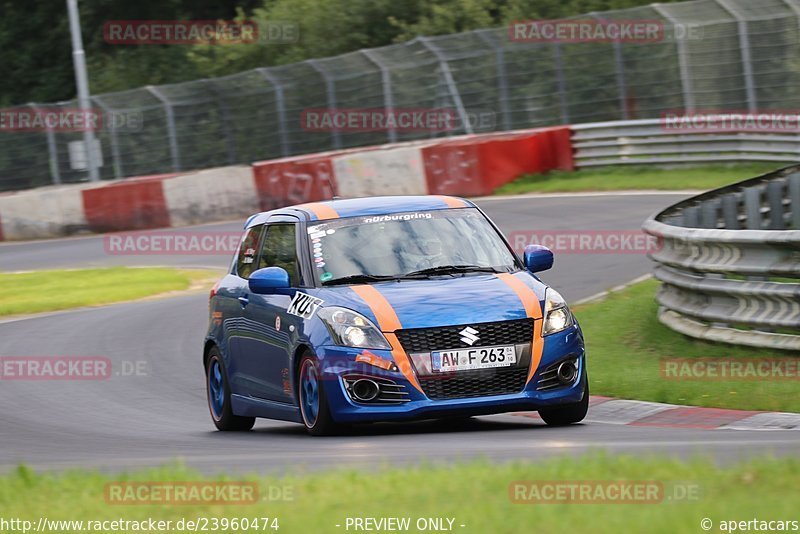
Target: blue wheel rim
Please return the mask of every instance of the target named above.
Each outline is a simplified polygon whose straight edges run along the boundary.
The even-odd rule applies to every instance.
[[[319,394],[319,381],[316,368],[310,361],[307,361],[302,368],[301,377],[301,404],[305,421],[308,426],[313,426],[316,422],[318,416],[320,399]]]
[[[215,359],[211,363],[208,374],[208,387],[209,403],[213,416],[217,419],[221,418],[224,404],[224,381],[221,366],[219,360]]]

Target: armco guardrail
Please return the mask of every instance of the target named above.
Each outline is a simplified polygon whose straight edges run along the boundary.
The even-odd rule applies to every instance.
[[[775,131],[723,131],[713,132],[701,129],[681,128],[675,125],[670,126],[665,119],[648,119],[644,120],[618,121],[573,125],[573,142],[577,167],[629,164],[711,163],[716,162],[757,161],[800,162],[800,134]]]
[[[800,165],[795,165],[766,175],[702,194],[669,207],[645,222],[642,230],[659,239],[660,247],[649,256],[656,262],[655,277],[663,283],[655,299],[660,303],[659,318],[662,324],[691,337],[734,344],[800,351]]]

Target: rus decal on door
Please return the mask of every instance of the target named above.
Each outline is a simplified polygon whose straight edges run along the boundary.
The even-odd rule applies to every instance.
[[[287,313],[307,319],[311,318],[317,309],[323,302],[323,300],[301,292],[297,292],[290,305],[287,310]]]

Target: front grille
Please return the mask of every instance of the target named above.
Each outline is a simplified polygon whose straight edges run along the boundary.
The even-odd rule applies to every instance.
[[[488,369],[458,372],[438,375],[434,377],[420,377],[419,381],[426,395],[432,400],[462,398],[509,394],[515,394],[521,392],[525,386],[527,379],[528,371],[527,367],[510,367],[508,368]]]
[[[460,331],[468,326],[477,330],[479,339],[474,345],[474,347],[530,343],[532,339],[533,327],[533,319],[528,318],[519,320],[461,325],[419,329],[403,329],[395,332],[406,353],[422,353],[438,350],[470,347],[462,341]]]

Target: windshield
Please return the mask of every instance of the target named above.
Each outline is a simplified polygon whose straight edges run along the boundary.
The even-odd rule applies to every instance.
[[[308,230],[311,248],[318,279],[324,284],[344,283],[350,280],[357,284],[359,278],[389,279],[406,277],[419,277],[470,272],[509,272],[516,269],[515,258],[498,233],[484,216],[475,208],[413,212],[340,219],[310,226]]]

